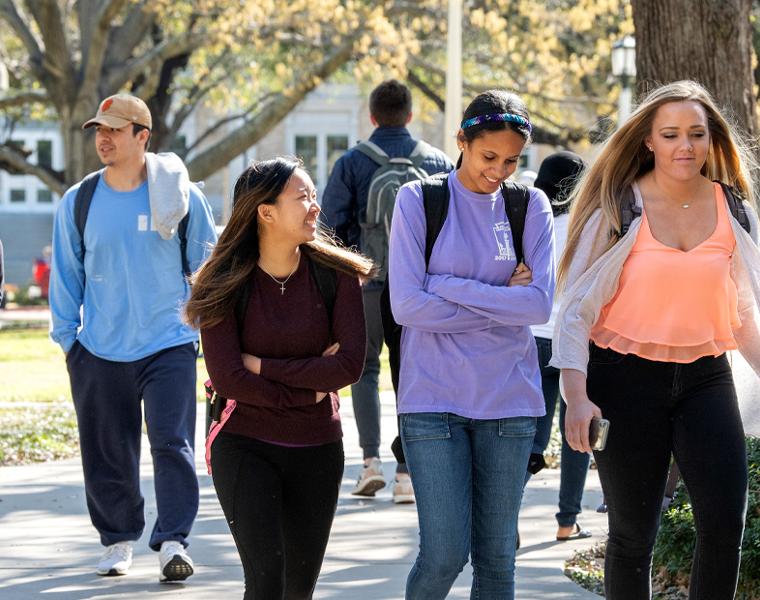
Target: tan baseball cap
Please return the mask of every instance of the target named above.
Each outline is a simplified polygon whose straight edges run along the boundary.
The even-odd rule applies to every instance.
[[[117,94],[107,98],[101,102],[96,116],[83,124],[83,129],[96,125],[104,125],[112,128],[119,129],[131,123],[137,124],[152,130],[152,120],[150,112],[144,101],[137,97],[127,94]]]

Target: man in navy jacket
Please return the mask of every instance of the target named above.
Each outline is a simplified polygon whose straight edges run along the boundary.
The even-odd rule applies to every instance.
[[[365,368],[361,378],[351,389],[353,404],[364,460],[364,467],[352,494],[371,497],[386,485],[379,457],[380,435],[380,408],[378,382],[383,335],[380,307],[380,297],[384,281],[376,278],[363,286],[364,309],[367,332],[367,352]],[[355,246],[362,250],[361,225],[365,220],[370,182],[379,165],[355,146],[346,152],[335,164],[324,192],[322,203],[322,217],[325,224],[334,230],[338,238],[347,246]],[[375,128],[369,140],[392,158],[409,157],[419,142],[412,137],[406,127],[412,118],[412,100],[409,88],[394,79],[379,84],[370,95],[370,118]],[[443,151],[430,147],[420,167],[430,175],[450,171],[454,166]],[[398,466],[393,489],[393,502],[402,503],[415,501],[405,464]]]

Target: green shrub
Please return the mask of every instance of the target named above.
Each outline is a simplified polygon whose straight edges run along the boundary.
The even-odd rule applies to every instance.
[[[674,499],[668,510],[663,516],[654,552],[654,561],[653,572],[658,574],[659,578],[674,585],[688,581],[688,575],[691,571],[692,559],[695,543],[694,517],[685,487],[681,481]],[[738,590],[735,600],[760,600],[760,438],[747,438],[747,448],[749,471],[749,498],[746,524],[742,550],[742,558]]]

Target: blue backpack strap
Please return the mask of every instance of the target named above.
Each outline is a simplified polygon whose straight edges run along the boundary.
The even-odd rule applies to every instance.
[[[76,227],[80,237],[80,243],[82,258],[84,262],[85,249],[84,232],[92,199],[101,175],[101,171],[96,171],[86,176],[82,181],[75,197],[74,206],[74,218]]]
[[[426,233],[425,260],[426,268],[429,263],[434,245],[447,217],[449,200],[448,173],[441,173],[422,180],[421,185],[426,222]]]
[[[512,234],[514,247],[518,264],[524,261],[524,255],[522,242],[528,205],[530,200],[530,193],[527,186],[509,180],[502,183],[501,189],[505,205],[505,210]]]
[[[727,202],[730,211],[740,224],[747,233],[751,233],[751,227],[750,220],[744,205],[743,199],[738,190],[724,183],[719,181],[721,187]]]

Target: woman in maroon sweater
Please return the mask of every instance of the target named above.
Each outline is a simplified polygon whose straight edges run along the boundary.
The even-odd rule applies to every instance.
[[[207,370],[218,394],[235,400],[234,409],[210,448],[214,486],[243,563],[247,599],[296,600],[310,599],[320,570],[336,506],[343,469],[343,452],[337,390],[358,380],[364,367],[365,333],[359,278],[371,274],[371,261],[337,246],[317,228],[318,207],[314,184],[298,162],[281,158],[252,164],[236,181],[232,216],[210,258],[196,275],[187,311],[188,320],[200,326]],[[317,283],[318,271],[333,278],[329,298],[324,297]]]

